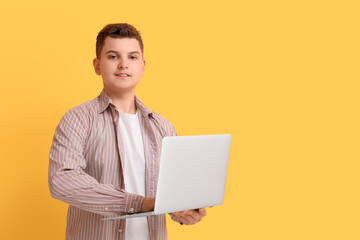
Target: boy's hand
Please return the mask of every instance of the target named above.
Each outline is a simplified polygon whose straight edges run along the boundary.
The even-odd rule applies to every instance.
[[[204,208],[199,208],[201,209],[189,210],[176,212],[172,213],[180,220],[182,224],[189,225],[195,224],[200,221],[201,221],[202,218],[206,216],[206,209]]]
[[[144,198],[142,205],[141,212],[147,212],[152,211],[154,210],[155,198]]]

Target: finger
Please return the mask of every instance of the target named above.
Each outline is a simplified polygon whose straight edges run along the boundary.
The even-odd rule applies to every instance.
[[[205,208],[201,208],[199,209],[199,213],[202,217],[206,216],[207,212]]]
[[[185,225],[189,225],[192,219],[188,217],[190,216],[189,215],[187,211],[179,211],[177,212],[173,212],[174,216],[175,215],[182,225],[185,224]]]
[[[178,217],[181,222],[186,225],[190,225],[194,224],[199,221],[199,219],[195,217],[193,217],[189,211],[188,213],[184,213],[182,214]]]
[[[196,223],[200,221],[206,215],[206,211],[203,207],[203,209],[189,210],[176,212],[172,213],[177,217],[179,221],[186,225],[191,225]]]
[[[182,221],[184,223],[182,224],[188,225],[192,225],[198,222],[197,220],[193,218],[189,215],[185,217],[184,217]]]
[[[201,211],[196,210],[195,209],[191,215],[198,223],[204,216],[203,213],[199,212]]]
[[[194,224],[200,221],[201,221],[201,220],[203,217],[198,210],[192,210],[190,211],[188,216],[192,217],[191,218],[192,225],[193,224]]]
[[[177,212],[173,212],[174,215],[178,217],[180,217],[188,215],[188,212],[186,211],[179,211]]]
[[[187,210],[183,211],[177,212],[177,215],[184,217],[191,215],[193,215],[193,211],[191,210]]]

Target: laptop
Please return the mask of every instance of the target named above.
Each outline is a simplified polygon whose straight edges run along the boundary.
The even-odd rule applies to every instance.
[[[138,217],[142,217],[181,211],[206,207],[210,207],[222,204],[224,200],[225,188],[229,156],[230,152],[231,134],[223,134],[221,135],[174,136],[167,136],[162,139],[162,145],[160,157],[159,175],[155,202],[154,211],[107,218],[101,220],[113,220]]]

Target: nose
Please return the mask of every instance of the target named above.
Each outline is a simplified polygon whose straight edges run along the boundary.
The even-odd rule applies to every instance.
[[[125,59],[121,59],[118,64],[118,68],[121,69],[127,69],[128,67],[128,63]]]

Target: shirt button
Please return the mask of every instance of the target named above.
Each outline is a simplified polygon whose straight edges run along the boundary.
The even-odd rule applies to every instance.
[[[134,212],[134,209],[132,208],[130,208],[130,212]]]
[[[105,211],[108,211],[108,207],[105,207]]]
[[[123,230],[121,229],[118,230],[121,234]]]

